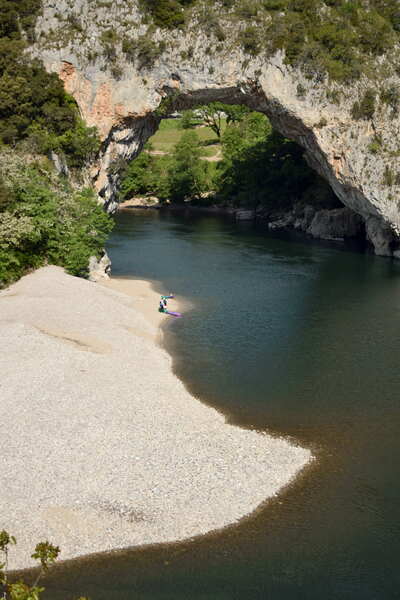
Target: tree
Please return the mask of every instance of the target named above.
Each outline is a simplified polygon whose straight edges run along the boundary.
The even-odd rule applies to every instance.
[[[224,112],[226,115],[226,119],[227,125],[236,123],[240,122],[251,112],[250,109],[245,106],[241,105],[224,105]]]
[[[217,185],[217,191],[220,196],[239,205],[252,206],[259,204],[263,204],[271,208],[281,208],[291,205],[294,199],[301,197],[315,180],[315,173],[308,167],[303,157],[303,149],[293,142],[284,138],[272,129],[267,118],[259,113],[250,113],[240,122],[233,126],[227,127],[222,138],[223,159],[219,165]]]
[[[169,172],[170,198],[177,202],[183,202],[201,194],[206,188],[206,165],[200,158],[199,138],[195,132],[189,130],[184,133],[180,141],[176,144],[172,158],[172,163]]]
[[[190,129],[193,125],[193,123],[194,115],[192,110],[185,110],[180,121],[180,125],[182,129]]]
[[[211,128],[215,132],[219,139],[221,138],[224,119],[226,117],[226,125],[234,124],[242,121],[251,111],[246,106],[225,104],[221,102],[213,102],[207,105],[201,106],[198,110],[205,124]]]
[[[214,102],[200,107],[198,110],[205,124],[212,129],[220,140],[222,132],[222,127],[224,112],[224,107],[225,105],[220,102]]]
[[[161,200],[166,200],[169,196],[170,187],[169,182],[169,171],[172,159],[168,156],[154,156],[144,150],[139,156],[130,162],[123,174],[120,189],[121,200],[125,200],[129,199],[138,194],[157,196]]]
[[[47,160],[43,159],[30,162],[8,149],[3,149],[0,153],[0,179],[3,189],[3,200],[0,209],[0,288],[23,275],[27,270],[38,267],[47,262],[65,267],[69,273],[86,277],[90,255],[100,256],[106,239],[112,227],[113,221],[97,202],[94,191],[89,189],[74,190],[67,182],[58,177]]]

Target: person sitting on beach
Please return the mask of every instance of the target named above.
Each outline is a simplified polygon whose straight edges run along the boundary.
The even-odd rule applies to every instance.
[[[167,306],[167,299],[164,297],[162,298],[165,309]]]
[[[159,312],[165,312],[165,308],[162,300],[160,300],[159,305]]]

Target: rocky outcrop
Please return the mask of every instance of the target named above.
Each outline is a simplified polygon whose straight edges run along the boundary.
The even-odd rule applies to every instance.
[[[316,238],[330,240],[342,240],[346,238],[353,238],[361,236],[364,230],[364,223],[362,217],[350,209],[345,207],[331,210],[321,210],[316,212],[310,225],[306,232]]]
[[[136,59],[132,60],[121,50],[124,39],[142,40],[147,30],[135,1],[93,2],[82,0],[76,2],[44,0],[43,14],[37,23],[38,42],[33,51],[42,58],[48,70],[58,72],[67,90],[75,97],[88,124],[97,126],[103,139],[102,151],[93,175],[100,196],[109,210],[116,209],[116,191],[118,184],[118,159],[129,160],[138,154],[148,138],[157,128],[160,118],[160,104],[164,111],[216,100],[244,104],[267,115],[276,129],[301,145],[311,166],[328,181],[338,198],[366,222],[368,235],[378,253],[391,255],[400,231],[399,180],[396,176],[400,118],[387,106],[381,103],[377,108],[374,120],[355,120],[350,112],[355,100],[361,96],[370,82],[362,79],[350,87],[338,85],[323,78],[307,79],[301,70],[286,65],[283,53],[278,51],[273,55],[249,56],[227,36],[223,43],[217,41],[212,32],[203,32],[196,21],[189,23],[186,30],[169,32],[157,30],[150,35],[155,44],[162,40],[165,46],[161,55],[151,57],[146,66]],[[105,32],[112,30],[117,35],[112,47],[112,61],[104,46]],[[385,73],[387,84],[400,84],[398,76]],[[81,28],[68,35],[68,22],[78,22]],[[379,138],[379,152],[373,141]]]
[[[128,209],[135,208],[159,208],[162,206],[159,199],[153,195],[148,197],[134,197],[128,200],[121,202],[118,206],[118,210]]]
[[[235,213],[235,217],[237,221],[250,221],[255,220],[256,214],[254,210],[249,210],[238,209]]]
[[[89,260],[89,281],[97,282],[103,279],[108,279],[111,268],[111,261],[106,252],[104,251],[103,255],[99,259],[95,256],[91,256]]]
[[[373,244],[376,254],[382,256],[388,256],[392,254],[396,258],[400,258],[398,248],[397,250],[398,242],[397,238],[389,224],[382,223],[381,219],[370,215],[366,220],[366,229],[367,239]]]
[[[270,231],[296,231],[307,234],[317,239],[341,241],[351,238],[365,239],[365,225],[362,217],[347,207],[335,208],[329,208],[318,210],[311,206],[299,204],[295,204],[292,208],[288,210],[275,211],[262,217],[267,222],[267,226]],[[367,241],[372,241],[369,237]]]

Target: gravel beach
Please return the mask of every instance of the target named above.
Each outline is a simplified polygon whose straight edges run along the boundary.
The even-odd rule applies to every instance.
[[[30,554],[37,541],[48,539],[62,548],[60,559],[135,545],[178,540],[202,534],[238,521],[289,482],[312,458],[309,450],[295,446],[287,441],[227,424],[223,415],[194,398],[172,372],[170,355],[157,344],[160,322],[167,317],[157,312],[158,296],[147,282],[131,281],[127,295],[127,282],[111,281],[106,287],[67,275],[60,267],[48,266],[28,275],[0,294],[0,441],[1,447],[0,492],[0,526],[16,536],[19,545],[10,554],[10,568],[23,568],[32,564]]]

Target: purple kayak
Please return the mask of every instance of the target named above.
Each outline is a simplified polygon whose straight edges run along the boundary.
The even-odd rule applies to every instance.
[[[163,311],[167,314],[168,314],[175,317],[182,317],[183,315],[181,313],[167,310]]]

